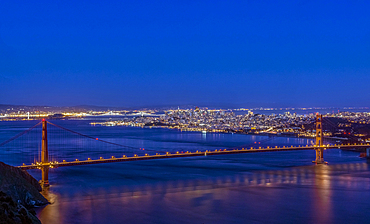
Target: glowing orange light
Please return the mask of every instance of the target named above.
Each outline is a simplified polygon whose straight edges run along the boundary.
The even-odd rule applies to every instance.
[[[45,119],[42,119],[42,121],[45,121]]]
[[[98,140],[98,138],[95,139]]]

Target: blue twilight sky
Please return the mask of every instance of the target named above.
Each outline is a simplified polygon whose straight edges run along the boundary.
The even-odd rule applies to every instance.
[[[370,106],[370,1],[349,0],[345,1],[265,1],[261,0],[227,1],[172,1],[91,1],[18,1],[1,1],[0,8],[0,104],[55,105],[63,106],[68,105],[138,106],[191,104],[205,106],[349,106]]]

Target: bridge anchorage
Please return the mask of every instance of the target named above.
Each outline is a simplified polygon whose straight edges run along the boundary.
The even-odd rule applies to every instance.
[[[53,168],[82,165],[96,164],[118,162],[123,162],[143,160],[164,159],[186,157],[221,155],[243,153],[268,152],[290,151],[305,150],[315,150],[316,154],[316,160],[312,163],[319,164],[327,164],[324,160],[323,152],[325,149],[344,148],[359,148],[367,150],[367,156],[370,157],[370,143],[352,144],[323,144],[323,138],[322,115],[316,114],[316,145],[271,147],[271,146],[264,147],[238,148],[220,149],[201,151],[200,150],[189,152],[190,151],[173,153],[164,151],[162,152],[156,151],[152,154],[145,153],[140,149],[103,140],[76,132],[49,122],[44,119],[36,125],[6,141],[0,144],[0,147],[12,141],[40,125],[42,125],[41,154],[37,162],[27,165],[16,166],[24,170],[33,169],[40,169],[42,172],[40,183],[41,187],[49,187],[49,170]],[[114,147],[118,147],[137,151],[128,152],[131,153],[139,153],[132,156],[123,155],[122,157],[117,157],[113,156],[109,158],[100,157],[99,159],[94,159],[88,158],[85,160],[65,161],[59,162],[55,160],[54,153],[49,153],[48,140],[48,124],[60,129],[74,134],[87,139]],[[53,154],[51,158],[49,154]],[[54,132],[52,130],[49,134]],[[108,152],[105,149],[104,152]]]

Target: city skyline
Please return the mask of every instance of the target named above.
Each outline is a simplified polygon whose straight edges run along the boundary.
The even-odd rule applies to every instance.
[[[41,1],[37,3],[22,3],[6,2],[0,11],[0,74],[0,104],[63,106],[86,105],[128,107],[191,105],[225,107],[368,107],[370,95],[367,90],[370,79],[369,33],[370,21],[369,3],[364,1],[294,2],[277,3],[272,1],[254,2],[235,1],[230,3],[208,1],[194,2],[158,2],[142,1],[133,3],[114,1],[108,3],[92,2],[52,2]]]

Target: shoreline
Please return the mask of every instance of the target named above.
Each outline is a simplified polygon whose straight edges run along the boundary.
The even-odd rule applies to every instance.
[[[281,133],[277,134],[271,133],[249,133],[241,131],[234,131],[228,130],[230,131],[222,130],[211,131],[195,130],[190,130],[175,128],[167,128],[171,126],[152,126],[146,125],[142,126],[122,125],[110,125],[94,124],[90,123],[91,127],[96,125],[109,127],[120,126],[135,128],[150,128],[148,129],[155,128],[173,130],[188,132],[192,132],[215,134],[221,133],[222,134],[231,134],[252,135],[256,136],[283,137],[287,138],[308,139],[315,139],[315,137],[305,136],[301,136],[300,137],[298,133],[291,133],[293,134],[285,133]],[[338,137],[325,137],[324,135],[324,139],[331,141],[340,140],[348,140]]]

